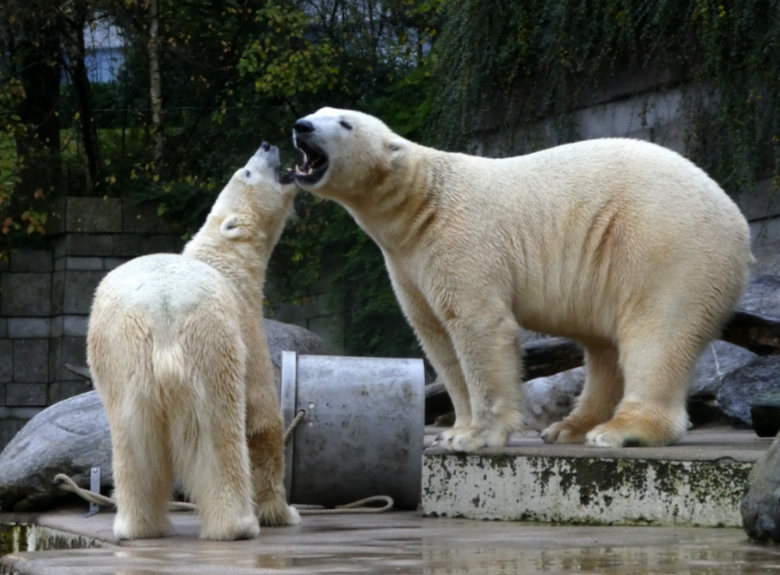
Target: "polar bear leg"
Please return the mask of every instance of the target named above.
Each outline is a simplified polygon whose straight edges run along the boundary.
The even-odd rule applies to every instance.
[[[117,539],[155,538],[169,535],[173,529],[167,514],[167,505],[173,491],[174,476],[167,439],[167,433],[159,416],[148,402],[138,401],[131,407],[132,398],[123,397],[117,405],[122,405],[121,409],[110,413],[113,449],[113,472],[115,487],[114,496],[117,503],[117,512],[114,522],[113,531]]]
[[[648,323],[643,336],[621,344],[620,352],[625,382],[625,392],[622,400],[618,405],[612,419],[595,427],[586,434],[586,444],[600,447],[643,446],[662,446],[677,442],[686,432],[688,425],[686,401],[691,376],[698,355],[708,339],[702,335],[670,338],[671,332],[655,333]]]
[[[438,444],[452,451],[470,452],[485,446],[498,446],[505,445],[511,433],[520,428],[522,418],[520,410],[522,371],[519,341],[519,326],[508,309],[503,313],[491,314],[486,307],[481,307],[478,314],[450,320],[445,324],[456,351],[468,385],[472,419],[470,425],[445,431],[439,438]]]
[[[218,409],[206,418],[194,416],[178,422],[175,437],[181,451],[181,477],[185,490],[191,494],[198,507],[201,524],[200,538],[215,540],[230,540],[254,538],[259,534],[259,526],[253,511],[249,474],[248,454],[242,425],[237,425],[236,421],[242,421],[243,413],[238,410],[229,411]]]
[[[437,375],[443,382],[451,400],[455,411],[455,422],[453,428],[468,427],[471,423],[471,408],[469,392],[455,349],[449,335],[421,293],[410,283],[402,280],[389,264],[388,269],[401,307],[419,339],[425,355],[431,363]]]
[[[278,526],[299,524],[301,520],[298,511],[293,507],[287,504],[284,483],[284,464],[283,425],[280,417],[268,417],[262,428],[256,427],[248,431],[248,445],[252,471],[252,479],[256,505],[256,513],[261,525]]]
[[[586,345],[585,354],[586,380],[582,391],[572,412],[561,421],[553,424],[543,431],[541,435],[543,440],[548,443],[584,443],[586,433],[595,426],[604,422],[611,418],[615,409],[623,394],[623,374],[618,362],[618,349],[610,342],[591,342]]]
[[[240,333],[204,313],[199,316],[200,323],[193,322],[189,327],[195,333],[208,333],[210,340],[220,344],[206,353],[198,346],[184,353],[192,362],[189,368],[187,387],[191,392],[189,399],[192,403],[179,411],[178,416],[172,423],[172,439],[176,460],[176,467],[186,491],[191,494],[197,506],[201,522],[200,538],[204,539],[227,540],[254,538],[260,533],[253,507],[248,450],[245,433],[246,406],[244,384],[246,353]],[[200,346],[203,342],[196,340],[195,345]],[[187,403],[188,399],[182,398],[181,403]]]

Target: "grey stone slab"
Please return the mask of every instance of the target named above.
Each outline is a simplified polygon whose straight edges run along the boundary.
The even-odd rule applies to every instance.
[[[48,384],[43,382],[29,382],[25,383],[10,383],[6,384],[6,406],[12,407],[19,406],[27,407],[34,406],[45,407],[48,403]]]
[[[11,381],[13,374],[13,341],[9,339],[0,339],[0,383]],[[1,402],[0,405],[4,405]]]
[[[104,270],[104,261],[102,257],[94,256],[67,256],[65,259],[65,269],[70,270]]]
[[[48,250],[19,249],[11,251],[10,258],[10,271],[17,272],[47,272],[52,270],[52,252]]]
[[[110,271],[128,261],[132,258],[122,257],[105,257],[104,260],[104,268],[106,271]]]
[[[43,382],[48,381],[48,367],[49,339],[23,339],[21,340],[13,340],[14,371],[13,374],[13,381],[18,382]]]
[[[7,417],[3,418],[0,418],[0,450],[2,450],[24,426],[27,423],[28,419],[11,417]]]
[[[125,198],[122,200],[123,222],[123,231],[127,233],[148,234],[172,233],[170,225],[161,217],[157,213],[158,207],[156,203],[148,203],[140,204]]]
[[[63,306],[65,290],[65,283],[66,273],[63,269],[58,271],[54,271],[51,275],[51,300],[50,313],[55,316],[63,313]]]
[[[118,249],[118,245],[122,234],[94,234],[70,233],[60,237],[55,244],[55,258],[60,259],[69,256],[102,256],[115,255]]]
[[[91,197],[68,197],[67,202],[67,209],[65,221],[65,231],[70,232],[93,233],[122,232],[121,200],[117,198]]]
[[[88,327],[88,315],[68,315],[63,317],[63,335],[70,336],[86,336]]]
[[[86,338],[82,336],[63,336],[59,338],[51,340],[49,359],[49,372],[50,376],[49,380],[53,382],[67,381],[74,380],[74,375],[64,366],[67,364],[82,366],[86,366]],[[57,390],[56,397],[67,397],[67,391],[63,396]]]
[[[5,272],[0,279],[2,283],[2,302],[0,306],[0,314],[8,316],[49,316],[51,311],[51,302],[52,286],[50,273],[20,272]]]
[[[50,336],[51,332],[51,322],[50,318],[9,318],[7,327],[8,337],[13,339],[36,338],[46,338]]]
[[[116,255],[132,257],[154,253],[181,253],[184,242],[179,236],[164,234],[123,234],[119,239],[118,249]]]
[[[105,275],[106,271],[81,271],[69,270],[65,272],[62,314],[89,314],[91,305],[96,287]]]
[[[58,381],[53,382],[49,387],[49,394],[48,403],[52,405],[56,403],[67,399],[93,390],[91,382],[85,379],[77,379],[79,380]],[[69,377],[75,377],[71,373]]]

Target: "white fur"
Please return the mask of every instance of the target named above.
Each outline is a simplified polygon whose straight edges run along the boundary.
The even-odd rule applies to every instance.
[[[453,401],[457,418],[453,429],[444,433],[438,443],[451,450],[470,451],[485,445],[502,445],[521,422],[519,385],[522,374],[519,327],[573,338],[585,344],[588,377],[574,413],[542,433],[547,442],[585,441],[595,446],[660,445],[677,442],[688,425],[685,404],[691,371],[701,350],[718,332],[743,292],[751,260],[748,225],[736,205],[702,170],[675,152],[647,142],[624,139],[589,140],[508,159],[491,159],[434,150],[399,137],[376,118],[358,112],[325,108],[301,120],[294,136],[300,145],[321,147],[329,157],[328,173],[317,183],[298,177],[300,187],[341,203],[382,250],[398,300]]]
[[[274,148],[261,151],[236,172],[218,198],[202,228],[186,246],[183,254],[156,254],[136,258],[111,271],[98,286],[92,306],[88,335],[88,358],[94,382],[107,411],[112,437],[115,492],[118,510],[113,528],[117,539],[160,537],[172,532],[166,511],[176,476],[199,507],[202,539],[251,539],[259,534],[259,523],[295,524],[300,521],[297,512],[285,503],[282,428],[269,355],[261,323],[264,275],[267,261],[280,234],[295,193],[294,186],[281,186],[275,176],[279,152]]]

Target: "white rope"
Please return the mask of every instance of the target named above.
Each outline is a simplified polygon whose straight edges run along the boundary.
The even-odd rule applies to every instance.
[[[296,507],[301,515],[350,514],[380,513],[385,512],[393,508],[394,502],[390,496],[384,495],[378,495],[365,498],[333,508],[308,507],[304,508]],[[55,476],[53,483],[66,491],[72,492],[88,502],[103,506],[116,507],[116,501],[111,498],[78,486],[72,478],[65,474],[60,473]],[[285,444],[306,415],[305,410],[299,410],[283,435],[283,440]],[[188,511],[197,510],[197,506],[193,503],[172,501],[168,503],[170,511]],[[384,505],[378,507],[366,505],[380,502]]]

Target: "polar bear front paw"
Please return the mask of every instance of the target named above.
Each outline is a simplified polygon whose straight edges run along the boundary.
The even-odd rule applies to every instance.
[[[506,444],[508,437],[508,433],[501,430],[491,429],[486,429],[473,426],[468,426],[464,427],[455,427],[441,433],[434,441],[432,445],[436,447],[440,447],[449,451],[466,453],[475,451],[483,447],[493,447],[502,446]]]

